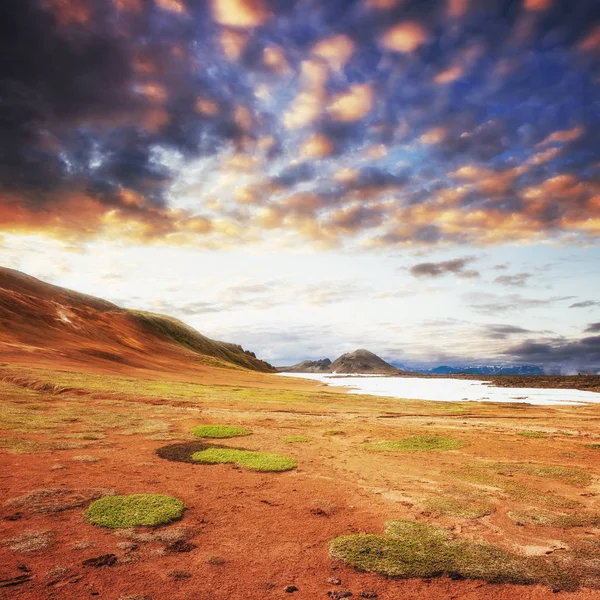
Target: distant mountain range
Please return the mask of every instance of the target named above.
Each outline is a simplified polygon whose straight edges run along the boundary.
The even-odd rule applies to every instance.
[[[399,374],[403,372],[396,367],[388,363],[370,351],[363,349],[359,349],[353,352],[344,354],[333,361],[327,358],[314,361],[307,360],[292,366],[278,367],[278,371],[282,372],[303,373],[341,373],[364,374]]]
[[[411,369],[412,372],[427,374],[472,374],[495,375],[543,375],[544,371],[541,367],[534,365],[503,366],[493,365],[470,365],[454,367],[443,365],[428,370],[422,369]]]
[[[317,360],[306,360],[292,366],[278,367],[278,372],[305,373],[335,373],[370,374],[386,374],[419,373],[433,375],[470,374],[475,375],[543,375],[544,371],[541,367],[534,365],[469,365],[453,366],[443,365],[428,369],[409,368],[401,364],[391,364],[369,351],[362,348],[351,353],[344,354],[332,362],[329,358]]]

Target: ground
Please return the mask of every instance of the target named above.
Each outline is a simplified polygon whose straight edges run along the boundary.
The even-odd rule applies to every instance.
[[[539,600],[557,597],[550,585],[519,586],[440,577],[397,580],[355,570],[329,557],[329,542],[339,536],[359,533],[382,534],[386,521],[407,520],[443,527],[458,539],[488,544],[524,556],[558,557],[578,573],[578,590],[558,592],[567,600],[600,598],[598,566],[584,561],[569,562],[582,544],[597,544],[600,537],[596,516],[600,513],[600,449],[600,406],[568,407],[420,402],[346,394],[309,383],[271,375],[214,369],[210,377],[161,374],[110,374],[5,366],[0,367],[0,519],[0,597],[23,599],[105,599],[203,600],[291,598],[304,599],[327,598],[327,592],[351,591],[354,597],[371,590],[382,600],[518,599]],[[108,530],[86,523],[83,513],[94,499],[112,494],[163,494],[180,499],[187,507],[181,520],[155,529]],[[259,473],[227,464],[194,464],[188,457],[208,445],[281,454],[297,460],[298,468],[282,473]],[[440,449],[391,452],[370,450],[368,445],[412,436],[439,436],[460,442]],[[242,426],[253,435],[228,439],[199,439],[188,432],[198,425]],[[286,442],[292,435],[310,439],[302,444]],[[524,431],[545,436],[523,436]]]

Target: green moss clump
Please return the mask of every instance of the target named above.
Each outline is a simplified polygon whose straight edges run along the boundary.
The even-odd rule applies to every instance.
[[[189,431],[197,437],[204,438],[212,438],[221,439],[252,435],[251,431],[236,426],[214,425],[205,425],[201,426],[197,426]]]
[[[524,437],[539,438],[545,438],[547,437],[544,433],[535,431],[521,431],[516,434]]]
[[[466,445],[462,442],[452,438],[439,436],[423,435],[418,436],[414,436],[395,441],[387,441],[369,444],[365,444],[363,447],[368,450],[375,451],[390,451],[394,452],[407,451],[446,451],[459,449]]]
[[[282,441],[288,443],[298,443],[307,442],[311,441],[311,438],[304,436],[298,435],[294,435],[296,436],[286,436],[281,438]]]
[[[155,526],[165,524],[178,519],[182,516],[185,506],[179,499],[170,496],[151,494],[136,494],[124,496],[111,496],[102,498],[92,503],[85,513],[86,520],[92,524],[108,528],[126,528],[138,526]]]
[[[600,443],[589,443],[591,444],[586,444],[586,447],[592,449],[600,450]]]
[[[261,452],[222,448],[208,448],[191,455],[192,460],[204,464],[234,463],[240,467],[245,469],[263,472],[281,472],[293,469],[297,466],[297,462],[291,458],[276,454],[270,454]]]
[[[384,535],[364,534],[341,536],[329,543],[330,556],[358,570],[374,572],[388,576],[405,578],[420,577],[434,577],[446,574],[456,578],[480,579],[495,583],[530,584],[541,580],[540,566],[537,557],[522,557],[492,546],[454,539],[448,531],[420,523],[408,521],[394,521],[387,523]]]

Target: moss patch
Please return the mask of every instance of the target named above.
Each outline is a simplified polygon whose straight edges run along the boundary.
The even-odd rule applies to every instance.
[[[544,438],[548,437],[544,433],[535,431],[522,431],[517,433],[517,435],[525,437],[536,438]]]
[[[125,496],[111,496],[102,498],[92,503],[85,513],[86,520],[92,524],[109,528],[125,528],[139,526],[154,526],[168,523],[181,517],[185,508],[184,504],[179,500],[170,496],[150,494],[136,494]]]
[[[592,443],[590,444],[586,444],[586,447],[592,449],[600,450],[600,443]]]
[[[384,535],[364,534],[341,536],[332,541],[329,548],[330,556],[358,570],[374,572],[389,576],[406,578],[439,576],[447,574],[455,578],[481,579],[491,583],[531,584],[540,580],[539,565],[535,559],[515,555],[495,547],[454,539],[448,531],[420,523],[408,521],[394,521],[387,523]]]
[[[458,440],[447,437],[422,435],[420,436],[414,436],[395,441],[387,441],[370,444],[364,444],[364,448],[371,451],[389,451],[393,452],[414,451],[442,451],[455,450],[464,447],[464,443]]]
[[[194,435],[201,438],[209,438],[222,439],[252,435],[251,431],[236,426],[214,425],[206,425],[193,428],[190,432]]]
[[[583,527],[597,527],[600,523],[600,515],[589,513],[580,512],[571,514],[558,514],[536,509],[530,509],[519,511],[513,511],[509,513],[509,517],[515,521],[521,523],[525,523],[542,527],[564,528]]]
[[[423,508],[434,516],[456,516],[471,519],[478,518],[489,515],[495,510],[491,503],[480,500],[472,500],[446,497],[428,498],[423,503]]]
[[[191,458],[196,462],[207,464],[234,463],[240,467],[251,470],[265,472],[279,472],[291,470],[297,466],[297,462],[291,458],[276,454],[271,454],[260,452],[223,448],[209,448],[192,454]]]
[[[282,441],[286,443],[298,443],[307,442],[311,441],[311,438],[305,436],[297,435],[295,436],[286,436],[281,438]]]

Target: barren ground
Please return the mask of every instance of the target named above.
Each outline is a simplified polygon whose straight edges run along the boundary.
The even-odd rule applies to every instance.
[[[356,571],[328,558],[328,542],[338,535],[362,532],[381,533],[387,519],[409,519],[445,527],[461,538],[489,543],[522,554],[568,553],[583,540],[599,540],[600,530],[594,526],[545,527],[517,520],[513,514],[557,513],[572,516],[600,513],[600,451],[587,445],[600,443],[600,407],[533,407],[525,405],[420,402],[342,394],[304,381],[216,369],[193,375],[125,373],[120,375],[6,366],[0,368],[0,519],[0,597],[26,599],[104,599],[203,600],[291,598],[304,599],[326,598],[328,591],[350,590],[355,598],[368,589],[376,592],[381,600],[538,599],[557,597],[549,587],[503,585],[447,578],[395,580]],[[181,521],[152,531],[107,531],[85,523],[83,515],[95,488],[109,488],[121,493],[160,493],[178,497],[189,507]],[[187,433],[193,426],[213,423],[242,426],[253,430],[252,436],[217,441],[224,446],[285,454],[298,460],[298,469],[284,473],[256,473],[225,465],[198,465],[184,461],[202,442]],[[451,437],[465,443],[461,449],[444,452],[371,452],[363,444],[425,434]],[[492,514],[474,518],[440,514],[430,507],[441,498],[484,502]],[[591,570],[583,588],[558,593],[565,599],[600,598],[598,577]],[[112,566],[84,566],[86,560],[113,554]],[[284,443],[284,436],[307,436],[310,442]],[[560,467],[542,478],[535,467]],[[37,490],[46,490],[21,501],[13,500]],[[299,588],[294,594],[283,591],[290,584]],[[340,578],[341,586],[329,583],[328,578]],[[182,538],[190,544],[171,545]]]

